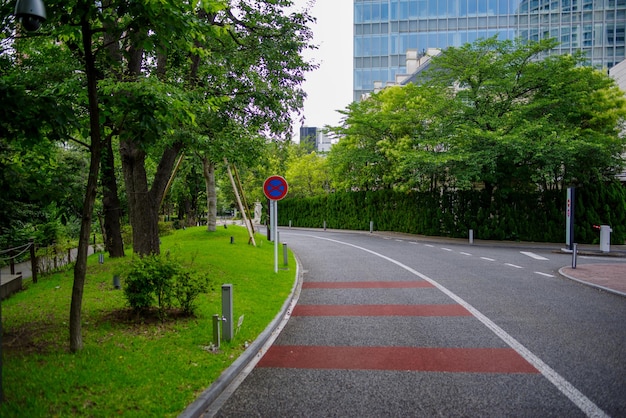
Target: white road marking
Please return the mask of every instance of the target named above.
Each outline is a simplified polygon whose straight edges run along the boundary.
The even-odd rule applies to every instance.
[[[445,251],[447,251],[451,252],[453,250],[449,248],[442,247],[441,249]]]
[[[610,418],[607,414],[581,392],[533,353],[491,320],[459,296],[429,277],[396,260],[366,248],[333,239],[307,235],[313,238],[329,241],[348,246],[364,251],[388,261],[400,267],[430,283],[449,297],[469,311],[476,318],[531,364],[563,394],[579,408],[584,413],[589,417],[595,417]]]
[[[413,241],[409,241],[409,244],[413,244],[417,245],[418,243]]]
[[[505,265],[519,269],[520,269],[524,268],[521,266],[509,263],[505,263]]]
[[[541,256],[532,252],[522,251],[520,251],[520,253],[527,256],[537,260],[548,260],[548,258]]]
[[[493,262],[496,260],[491,258],[485,257],[479,257],[482,259],[488,261]]]
[[[472,254],[465,252],[460,252],[461,255],[469,256],[473,255]]]
[[[396,242],[403,242],[403,240],[399,239],[395,239]]]
[[[555,277],[554,275],[541,272],[536,271],[533,273],[547,277]]]
[[[429,247],[434,248],[434,245],[429,244],[425,244],[425,246]]]

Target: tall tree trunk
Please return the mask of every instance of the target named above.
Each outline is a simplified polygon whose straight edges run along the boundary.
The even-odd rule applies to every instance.
[[[215,178],[215,165],[205,157],[201,157],[203,166],[203,175],[205,180],[207,200],[207,229],[210,233],[216,231],[217,217],[217,198]]]
[[[132,227],[133,251],[141,255],[160,254],[160,249],[158,239],[158,209],[148,188],[147,175],[145,169],[145,162],[146,154],[138,145],[131,140],[120,140],[120,150],[122,165],[126,188],[130,222]]]
[[[102,163],[102,172],[101,179],[103,191],[103,199],[105,239],[105,249],[109,254],[110,257],[124,257],[124,246],[121,233],[121,205],[118,194],[117,184],[114,167],[114,158],[111,137],[107,137],[103,148]]]
[[[118,194],[117,181],[115,174],[115,170],[114,157],[112,145],[112,135],[108,135],[105,139],[103,146],[103,151],[101,169],[101,180],[103,191],[104,226],[103,230],[105,249],[109,254],[110,257],[124,257],[124,245],[121,233],[121,205]],[[120,49],[119,38],[114,35],[115,31],[115,22],[106,22],[104,25],[106,29],[103,35],[105,48],[112,61],[121,63],[123,59]],[[118,80],[122,80],[123,74],[119,68],[114,66],[112,69],[115,73]],[[103,7],[108,8],[112,6],[112,0],[102,0]]]
[[[177,142],[165,149],[158,166],[150,190],[148,186],[147,175],[145,169],[146,154],[136,142],[128,139],[120,140],[120,151],[129,207],[129,216],[133,232],[133,251],[140,255],[159,254],[160,250],[158,230],[158,218],[160,203],[164,194],[178,154],[182,148],[182,143]]]
[[[74,269],[74,277],[70,310],[70,352],[77,352],[83,348],[81,327],[82,307],[82,300],[87,267],[87,259],[92,217],[96,197],[101,154],[101,133],[100,129],[95,59],[92,52],[92,31],[85,15],[82,22],[82,39],[85,57],[85,66],[87,81],[91,143],[90,152],[90,164],[82,215],[77,257]]]

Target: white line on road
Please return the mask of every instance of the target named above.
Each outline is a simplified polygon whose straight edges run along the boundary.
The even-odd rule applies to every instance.
[[[441,249],[445,251],[447,251],[451,252],[453,250],[449,248],[442,247]]]
[[[520,269],[524,268],[521,266],[509,263],[505,263],[505,265],[519,269]]]
[[[429,244],[425,244],[426,247],[429,247],[434,248],[434,245]]]
[[[493,262],[496,260],[491,258],[485,257],[479,257],[482,259],[488,261]]]
[[[460,252],[461,255],[469,256],[473,255],[472,254],[465,252]]]
[[[520,253],[527,256],[537,260],[548,260],[548,258],[541,256],[532,252],[522,251],[520,251]]]
[[[554,275],[541,272],[536,271],[533,273],[547,277],[555,277]]]
[[[345,242],[323,237],[308,235],[310,237],[337,243],[355,248],[364,251],[388,261],[400,267],[430,283],[449,297],[469,311],[476,318],[531,364],[563,394],[589,417],[595,417],[610,418],[607,414],[568,381],[519,342],[487,317],[463,299],[436,281],[404,264],[396,260],[366,248]]]

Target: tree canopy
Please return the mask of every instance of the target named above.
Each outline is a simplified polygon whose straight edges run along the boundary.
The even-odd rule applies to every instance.
[[[80,211],[79,249],[75,267],[74,287],[70,317],[70,350],[75,351],[82,347],[80,332],[80,309],[86,270],[86,257],[96,200],[102,184],[104,223],[120,222],[120,218],[107,216],[119,210],[120,201],[127,202],[128,218],[132,226],[133,250],[141,255],[159,253],[158,214],[175,164],[183,151],[215,154],[210,157],[218,161],[227,156],[252,159],[261,135],[278,137],[289,130],[290,114],[301,107],[304,93],[300,87],[306,72],[314,67],[301,58],[303,50],[312,47],[308,11],[291,12],[292,0],[212,0],[197,2],[108,0],[96,2],[50,0],[46,2],[48,19],[38,34],[28,34],[15,27],[7,3],[2,4],[1,60],[0,97],[7,104],[0,115],[0,128],[2,163],[17,173],[25,171],[15,161],[17,155],[53,159],[60,146],[71,142],[85,153]],[[125,187],[117,188],[116,163],[121,163]],[[108,234],[120,234],[120,229],[104,226]],[[126,199],[119,199],[118,190],[126,192]],[[118,146],[119,159],[115,158],[113,146]]]
[[[554,45],[553,39],[527,43],[490,38],[456,48],[452,46],[433,59],[431,67],[416,85],[389,87],[360,102],[348,106],[343,124],[333,128],[334,133],[345,136],[330,152],[329,159],[338,188],[368,190],[384,188],[431,190],[442,188],[468,189],[475,188],[522,190],[559,189],[572,184],[583,184],[610,178],[623,167],[622,155],[626,142],[620,134],[626,114],[626,99],[609,75],[582,64],[582,57],[575,55],[546,55]]]

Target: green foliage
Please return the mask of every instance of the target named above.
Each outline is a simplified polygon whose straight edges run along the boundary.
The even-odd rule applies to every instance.
[[[159,235],[160,237],[172,234],[175,228],[173,222],[168,222],[160,221],[158,224],[159,231]]]
[[[303,197],[312,196],[325,193],[329,191],[330,178],[327,169],[326,158],[313,152],[291,159],[288,164],[288,168],[285,174],[285,179],[287,180],[289,187],[288,193],[290,197]]]
[[[131,268],[125,276],[124,287],[124,293],[129,304],[134,310],[140,313],[156,305],[161,315],[165,314],[167,310],[172,308],[175,299],[184,313],[190,314],[194,313],[194,302],[199,294],[208,292],[208,278],[185,271],[180,264],[172,260],[168,256],[156,255],[149,255],[134,259]]]
[[[202,228],[186,228],[163,238],[162,248],[186,266],[193,260],[193,267],[187,267],[185,271],[210,276],[213,283],[233,283],[235,319],[245,314],[245,320],[231,342],[223,341],[218,352],[206,350],[212,340],[211,317],[222,309],[220,294],[215,288],[195,299],[195,317],[171,315],[160,321],[134,315],[127,305],[123,292],[112,288],[112,276],[125,269],[129,261],[122,258],[106,258],[105,264],[99,264],[97,255],[90,256],[88,264],[88,278],[85,284],[83,313],[85,349],[80,353],[70,353],[67,349],[67,317],[72,288],[72,270],[39,278],[37,285],[25,280],[26,290],[2,301],[3,349],[3,380],[4,398],[0,406],[0,417],[79,417],[145,416],[176,417],[219,377],[245,350],[246,342],[252,342],[277,315],[294,284],[296,268],[293,253],[289,255],[290,270],[273,271],[273,245],[260,244],[263,240],[259,237],[257,247],[247,245],[247,232],[245,228],[232,226],[209,234]],[[234,235],[236,244],[230,245],[229,237]]]
[[[121,228],[122,239],[126,246],[132,244],[132,226],[127,224],[128,225],[123,225]]]
[[[585,186],[611,179],[623,166],[622,155],[626,147],[626,138],[619,133],[626,116],[626,99],[614,81],[606,73],[582,66],[582,58],[578,56],[546,54],[554,45],[554,40],[531,42],[498,41],[496,37],[457,47],[451,47],[432,59],[431,67],[421,78],[419,84],[387,88],[360,102],[348,105],[342,125],[331,129],[343,138],[330,150],[328,162],[336,190],[377,190],[385,187],[403,190],[433,191],[443,189],[473,189],[529,191],[563,189],[571,184]]]
[[[369,222],[374,221],[375,229],[427,235],[467,238],[469,229],[474,229],[475,238],[489,240],[517,240],[541,242],[563,242],[565,238],[565,191],[525,192],[521,191],[451,190],[440,192],[428,192],[380,190],[365,192],[340,192],[308,198],[286,199],[280,202],[279,223],[286,226],[291,220],[292,226],[320,228],[325,222],[328,228],[363,230],[369,229]],[[598,241],[598,233],[593,229],[593,225],[608,224],[612,226],[611,242],[615,244],[623,244],[626,238],[626,188],[618,183],[599,184],[577,189],[575,221],[575,236],[578,243],[592,243]]]
[[[183,312],[188,315],[193,315],[196,309],[195,302],[199,295],[208,291],[209,287],[208,280],[205,276],[187,271],[179,271],[174,279],[173,288],[173,294]]]

